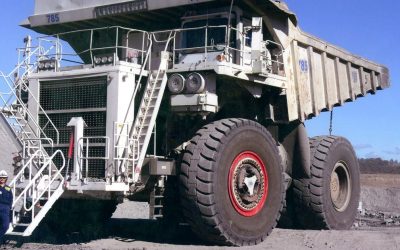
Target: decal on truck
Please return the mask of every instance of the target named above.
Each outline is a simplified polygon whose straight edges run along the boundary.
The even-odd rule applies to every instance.
[[[306,60],[299,60],[300,71],[303,72],[308,72],[309,67],[308,65],[308,61]]]
[[[50,14],[46,15],[47,19],[47,23],[51,24],[54,23],[58,23],[60,22],[60,18],[59,14]]]

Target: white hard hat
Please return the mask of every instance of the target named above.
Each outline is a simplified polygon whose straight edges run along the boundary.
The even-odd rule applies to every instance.
[[[5,170],[1,170],[0,173],[0,177],[2,177],[5,178],[3,177],[8,178],[8,175],[6,171]]]

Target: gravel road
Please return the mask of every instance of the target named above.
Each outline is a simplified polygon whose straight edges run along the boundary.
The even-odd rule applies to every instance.
[[[163,235],[171,233],[170,231],[160,231],[156,221],[146,220],[148,216],[148,204],[128,201],[119,205],[109,224],[108,234],[89,242],[60,244],[52,242],[35,242],[30,239],[25,243],[16,244],[13,240],[0,249],[11,249],[17,247],[21,249],[117,249],[185,249],[228,249],[231,247],[219,247],[207,245],[199,240],[192,234],[187,226],[180,226],[174,239],[165,240]],[[244,247],[239,249],[339,249],[400,249],[400,227],[393,226],[387,227],[377,222],[378,227],[369,227],[360,220],[356,224],[361,226],[348,231],[324,231],[275,229],[269,237],[262,243],[256,246]],[[400,215],[400,189],[397,185],[376,185],[375,181],[373,186],[365,184],[362,188],[361,199],[364,208],[376,211],[390,212]],[[68,242],[75,242],[72,236]]]
[[[261,249],[274,249],[278,250],[282,249],[336,249],[340,250],[351,249],[388,249],[400,249],[400,228],[387,229],[383,228],[375,228],[366,230],[336,231],[311,231],[297,230],[275,229],[266,241],[256,246],[244,247],[239,249],[250,249],[254,250]],[[132,228],[131,234],[126,235],[129,230],[124,230],[124,232],[116,232],[114,236],[80,244],[66,244],[60,245],[41,243],[26,243],[21,246],[21,249],[89,249],[155,249],[163,249],[167,250],[178,249],[230,249],[238,249],[234,247],[222,247],[208,246],[198,241],[190,241],[191,236],[186,233],[181,235],[184,240],[176,242],[158,242],[152,239],[158,237],[152,233],[144,234],[143,233],[136,237],[134,235],[139,231],[149,229],[140,227],[145,226],[150,227],[152,226],[141,221],[129,220],[122,223],[122,225]],[[5,249],[12,248],[12,245],[8,245]]]

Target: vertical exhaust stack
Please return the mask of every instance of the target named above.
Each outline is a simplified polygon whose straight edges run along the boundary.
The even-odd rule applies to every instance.
[[[73,185],[74,181],[79,181],[83,178],[82,173],[82,169],[83,163],[82,159],[83,151],[83,141],[80,139],[83,138],[84,132],[84,128],[88,126],[86,124],[82,117],[73,117],[66,126],[73,127],[74,131],[73,136],[74,134],[74,148],[73,153],[74,151],[73,160],[74,160],[73,171],[71,174],[71,185]]]

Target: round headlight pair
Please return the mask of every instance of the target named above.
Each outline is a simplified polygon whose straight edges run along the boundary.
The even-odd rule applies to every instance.
[[[194,94],[203,92],[205,88],[205,80],[203,76],[201,74],[197,73],[190,73],[187,77],[186,79],[180,74],[177,74],[177,73],[170,76],[168,82],[168,87],[171,93],[175,94],[179,94],[185,90],[185,93],[190,94]]]

